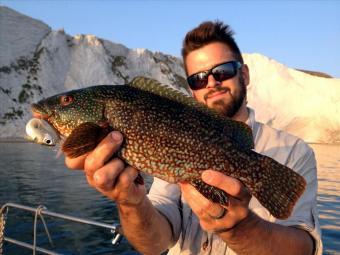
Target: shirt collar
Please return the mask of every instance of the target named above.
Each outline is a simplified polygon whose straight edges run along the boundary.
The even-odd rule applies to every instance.
[[[254,110],[248,107],[247,106],[248,116],[248,117],[245,123],[253,129],[255,126],[255,114]]]
[[[248,114],[248,118],[245,123],[252,129],[253,137],[255,139],[257,133],[258,127],[257,123],[255,119],[255,113],[253,109],[248,107],[247,108]]]

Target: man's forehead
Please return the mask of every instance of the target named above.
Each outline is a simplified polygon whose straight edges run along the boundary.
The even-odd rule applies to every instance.
[[[234,55],[230,48],[226,45],[217,41],[216,43],[212,43],[191,52],[190,52],[186,58],[187,69],[189,74],[195,73],[200,71],[204,71],[209,69],[216,65],[227,61],[234,60]]]

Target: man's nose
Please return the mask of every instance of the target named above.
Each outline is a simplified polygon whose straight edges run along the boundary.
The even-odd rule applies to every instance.
[[[221,82],[216,80],[215,79],[211,73],[208,77],[208,82],[206,87],[209,88],[213,88],[217,86],[220,86],[221,84]]]

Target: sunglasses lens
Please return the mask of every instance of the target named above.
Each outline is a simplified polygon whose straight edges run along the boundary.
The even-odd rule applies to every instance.
[[[211,73],[212,74],[215,80],[219,82],[229,79],[233,77],[237,74],[237,70],[241,67],[241,63],[236,61],[231,61],[219,65],[207,71],[198,73],[192,75],[187,78],[187,81],[189,85],[192,90],[196,90],[201,89],[206,87],[208,83],[208,77]]]
[[[212,70],[212,74],[213,74],[215,80],[220,82],[231,78],[235,76],[237,71],[237,70],[233,64],[231,63],[226,63],[216,67]]]
[[[204,72],[196,74],[195,74],[189,77],[188,78],[187,80],[189,85],[192,90],[197,90],[205,87],[206,86],[208,81],[207,76]]]

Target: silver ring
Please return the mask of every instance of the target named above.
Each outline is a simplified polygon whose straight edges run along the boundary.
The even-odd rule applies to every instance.
[[[222,209],[220,212],[220,214],[216,216],[211,216],[213,215],[208,214],[211,218],[217,220],[221,219],[226,215],[227,211],[227,209],[223,207],[221,207]]]

